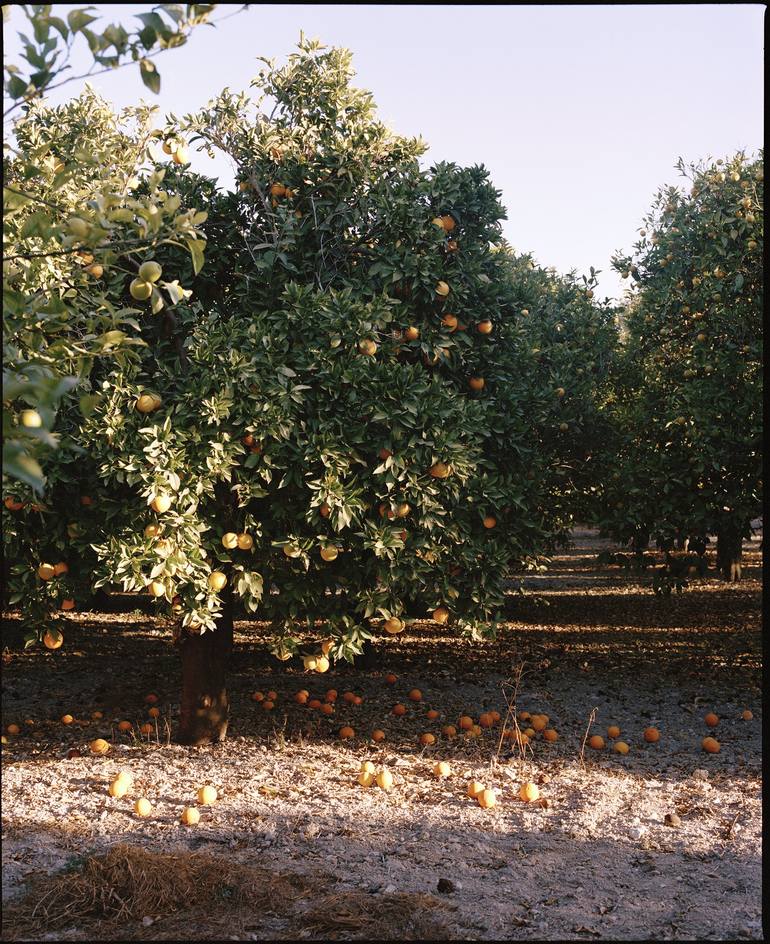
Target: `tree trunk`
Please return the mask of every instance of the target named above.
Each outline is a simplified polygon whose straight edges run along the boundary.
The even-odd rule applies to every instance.
[[[177,741],[182,744],[197,745],[224,741],[227,731],[229,715],[229,702],[226,687],[226,676],[228,659],[233,643],[233,605],[231,593],[223,594],[223,610],[214,630],[194,635],[184,630],[180,642],[182,669],[182,687],[180,723]]]
[[[743,529],[738,525],[732,523],[721,526],[717,535],[717,569],[721,572],[723,579],[729,582],[739,582],[741,578],[742,543]]]
[[[635,532],[631,540],[631,545],[632,551],[636,554],[642,554],[648,547],[650,538],[648,531],[641,529]]]

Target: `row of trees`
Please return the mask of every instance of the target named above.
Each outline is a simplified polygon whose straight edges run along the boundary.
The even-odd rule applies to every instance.
[[[350,53],[303,40],[283,68],[269,61],[254,83],[258,98],[224,92],[201,111],[153,132],[146,108],[118,117],[89,90],[61,109],[33,102],[15,126],[16,149],[5,156],[6,201],[4,354],[12,372],[4,397],[10,431],[45,472],[45,483],[6,465],[4,515],[9,602],[22,605],[33,637],[61,644],[50,614],[85,604],[96,586],[149,592],[178,620],[183,669],[181,740],[193,743],[224,737],[227,721],[225,666],[236,606],[273,623],[275,656],[324,671],[332,658],[353,659],[378,630],[399,633],[412,618],[429,616],[476,637],[494,632],[508,575],[534,565],[567,537],[575,520],[596,520],[623,540],[633,533],[742,528],[755,510],[759,450],[750,429],[694,433],[703,418],[716,425],[727,408],[698,400],[712,392],[757,421],[758,363],[741,354],[744,343],[757,348],[762,208],[759,166],[735,158],[728,179],[687,201],[669,192],[675,220],[654,217],[627,268],[639,285],[624,313],[594,298],[595,278],[562,277],[513,252],[500,236],[504,210],[485,170],[445,164],[421,169],[422,142],[392,134],[377,120],[371,96],[353,87]],[[741,218],[740,286],[731,254],[719,262],[731,282],[701,296],[716,326],[708,351],[722,351],[726,338],[742,338],[736,357],[684,353],[685,323],[669,341],[671,268],[696,302],[677,253],[689,258],[705,206],[721,227],[735,190],[753,201]],[[237,168],[237,188],[230,193],[188,168],[186,147],[227,153]],[[30,398],[23,377],[43,364],[54,370],[58,387],[45,407]],[[673,399],[666,393],[677,357],[703,368],[703,389],[691,384]],[[708,493],[675,471],[697,452]],[[318,647],[301,651],[295,630],[304,622],[317,632]],[[674,431],[658,463],[659,433],[672,419]],[[659,501],[661,479],[677,490],[669,505]],[[744,380],[725,390],[724,378],[734,367]],[[755,451],[733,463],[739,441]]]

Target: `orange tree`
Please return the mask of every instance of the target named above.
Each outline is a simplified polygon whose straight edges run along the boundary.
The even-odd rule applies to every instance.
[[[679,169],[691,182],[689,193],[672,186],[659,191],[632,255],[616,257],[616,268],[636,282],[624,319],[624,339],[614,400],[609,409],[618,438],[615,471],[603,481],[601,525],[619,539],[628,540],[635,532],[668,541],[717,535],[717,566],[726,580],[740,580],[741,541],[750,533],[749,520],[761,513],[762,347],[761,324],[762,305],[763,173],[761,158],[748,159],[741,152],[729,160],[686,166],[680,161]]]
[[[573,410],[550,369],[534,371],[508,255],[500,250],[503,209],[484,169],[443,164],[421,171],[422,143],[393,135],[376,119],[370,95],[351,87],[350,53],[304,41],[282,69],[269,62],[256,81],[257,103],[226,91],[198,115],[169,120],[162,147],[172,153],[181,140],[230,155],[238,169],[238,187],[232,194],[179,166],[150,171],[139,184],[159,188],[156,199],[205,208],[206,266],[200,237],[170,240],[132,256],[140,274],[116,271],[110,297],[131,308],[146,295],[135,356],[105,363],[88,375],[89,411],[84,419],[71,396],[58,416],[71,448],[58,450],[46,497],[50,523],[43,532],[17,529],[16,598],[46,606],[58,577],[38,569],[66,548],[71,572],[93,575],[92,583],[151,593],[178,621],[183,675],[180,740],[194,744],[225,737],[228,713],[225,670],[236,604],[273,623],[273,653],[284,661],[303,654],[305,668],[326,672],[332,659],[353,659],[379,627],[396,634],[417,614],[475,637],[494,631],[509,568],[532,564],[566,520],[566,509],[553,516],[551,502],[562,481],[551,457],[545,487],[535,468],[544,442],[540,413],[551,426]],[[160,272],[175,274],[174,308],[152,316]],[[301,650],[296,627],[303,622],[318,636],[314,648]],[[545,437],[552,457],[563,448],[560,430]],[[559,299],[548,299],[543,318],[554,318]],[[526,408],[516,401],[529,384]]]

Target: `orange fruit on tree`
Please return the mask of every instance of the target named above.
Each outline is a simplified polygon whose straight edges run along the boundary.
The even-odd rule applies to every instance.
[[[435,290],[436,294],[443,298],[449,295],[450,289],[449,285],[444,281],[439,281],[436,285]]]
[[[486,809],[494,807],[496,804],[496,795],[494,791],[489,789],[485,789],[476,794],[476,798],[479,806]]]
[[[484,528],[491,529],[495,527],[497,523],[497,521],[495,517],[491,515],[484,516],[483,522]]]
[[[238,548],[242,550],[250,550],[254,545],[253,537],[249,534],[245,532],[237,534],[236,539]]]
[[[716,727],[719,722],[719,718],[714,712],[710,712],[705,715],[704,720],[706,724],[711,727]]]
[[[384,621],[383,627],[389,634],[394,635],[403,631],[405,627],[404,621],[396,617],[391,617]]]
[[[68,572],[69,568],[66,562],[60,562],[54,565],[54,576],[60,576]]]
[[[325,502],[319,506],[319,514],[325,518],[329,517],[331,509],[329,505]]]
[[[651,726],[645,729],[643,736],[645,741],[649,743],[654,743],[658,742],[660,737],[660,733],[657,728]]]
[[[468,382],[470,388],[475,391],[480,391],[484,388],[485,384],[484,378],[478,377],[471,377]]]
[[[419,329],[414,326],[408,326],[404,332],[404,336],[407,341],[414,341],[418,339],[420,334]]]
[[[269,192],[271,196],[279,198],[286,196],[286,186],[279,182],[274,182],[270,187]]]
[[[625,755],[629,752],[629,745],[625,742],[620,740],[616,740],[613,745],[613,750],[618,753]]]
[[[709,736],[704,738],[702,741],[702,747],[704,751],[714,754],[719,753],[721,746],[719,742],[714,738]]]
[[[597,750],[604,748],[605,744],[604,738],[599,735],[594,735],[590,737],[588,742],[590,747]]]
[[[75,599],[67,598],[61,601],[60,608],[63,611],[69,611],[74,610],[75,606]]]
[[[540,798],[539,789],[537,785],[531,782],[522,783],[519,793],[520,798],[525,802],[534,802]]]
[[[361,353],[367,356],[374,356],[377,351],[377,343],[371,339],[363,339],[359,341],[358,348]]]
[[[441,479],[446,478],[451,474],[451,469],[449,465],[440,461],[433,464],[430,468],[429,473],[432,477]]]
[[[621,730],[619,726],[615,725],[610,725],[607,730],[608,737],[614,739],[619,737]]]
[[[50,650],[55,650],[61,647],[63,643],[63,635],[57,630],[52,630],[48,629],[43,637],[43,643],[46,648]]]
[[[45,581],[52,579],[55,575],[55,569],[54,565],[47,563],[41,563],[37,569],[37,573],[40,578]]]
[[[454,230],[456,226],[456,223],[453,217],[450,214],[446,214],[440,217],[441,223],[446,233],[448,233]]]
[[[482,334],[490,334],[493,329],[493,324],[491,320],[487,320],[485,319],[477,324],[477,331]]]
[[[458,326],[458,318],[453,314],[447,313],[442,316],[442,324],[452,332],[456,330]]]

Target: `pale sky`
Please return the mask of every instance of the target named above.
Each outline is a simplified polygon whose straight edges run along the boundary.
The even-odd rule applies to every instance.
[[[211,28],[197,28],[186,46],[163,54],[156,60],[163,80],[160,96],[153,96],[142,84],[135,65],[92,79],[94,87],[119,108],[142,97],[179,116],[195,111],[224,87],[245,91],[259,70],[258,54],[282,61],[295,49],[301,30],[326,44],[352,49],[356,85],[372,91],[382,118],[398,133],[422,136],[431,146],[424,163],[446,160],[462,165],[485,164],[508,212],[503,234],[517,251],[532,253],[540,265],[587,273],[590,265],[601,270],[598,296],[619,297],[624,283],[609,269],[613,250],[629,250],[658,186],[679,182],[675,161],[728,156],[741,149],[755,154],[763,140],[763,8],[762,4],[582,6],[474,6],[285,5],[259,4]],[[232,171],[226,159],[215,162],[191,150],[193,168],[232,184]],[[96,5],[105,18],[129,26],[135,13],[149,10],[145,4]],[[14,32],[24,17],[15,8],[4,30],[6,62],[17,62],[20,45]],[[61,102],[79,91],[75,81],[50,95],[51,102]],[[54,4],[54,13],[61,16],[76,5]],[[223,4],[214,17],[230,13]]]

